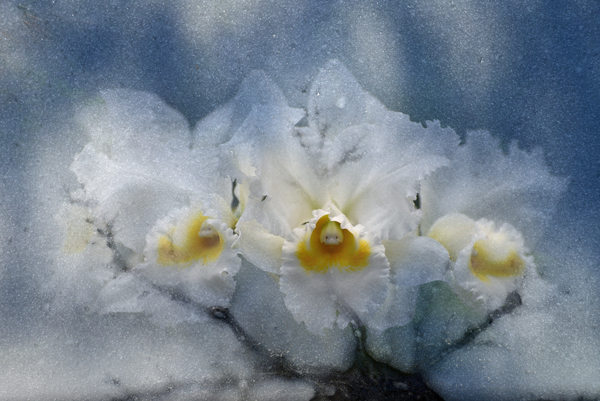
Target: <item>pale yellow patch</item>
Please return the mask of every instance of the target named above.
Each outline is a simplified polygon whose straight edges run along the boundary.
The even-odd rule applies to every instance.
[[[519,256],[517,246],[503,235],[499,233],[491,233],[487,238],[475,242],[469,263],[469,267],[474,275],[483,281],[488,281],[489,276],[498,277],[511,277],[521,275],[525,268],[525,261]]]
[[[280,275],[279,274],[271,273],[267,273],[267,274],[275,283],[279,284],[280,279]]]
[[[95,228],[90,220],[91,218],[86,208],[74,205],[69,205],[64,213],[68,213],[66,224],[65,240],[63,246],[63,252],[71,254],[75,254],[83,252],[92,238]]]
[[[332,267],[336,267],[343,271],[354,271],[359,270],[367,266],[371,252],[369,242],[365,240],[357,240],[354,235],[349,230],[341,228],[339,223],[330,221],[329,216],[325,215],[318,220],[314,230],[299,242],[296,254],[301,266],[308,272],[325,273]]]
[[[177,227],[173,229],[171,235],[165,235],[160,237],[158,243],[158,263],[165,265],[181,265],[185,267],[196,261],[200,261],[204,264],[210,263],[219,257],[224,248],[224,240],[217,230],[206,222],[207,218],[199,210],[184,227]],[[177,230],[183,230],[182,235],[178,235]],[[174,237],[182,240],[175,242]]]
[[[476,277],[483,281],[488,282],[490,276],[497,277],[514,277],[522,274],[525,268],[525,262],[519,255],[520,245],[509,235],[505,232],[487,228],[479,228],[479,223],[462,214],[449,214],[437,220],[429,231],[428,236],[436,240],[447,249],[452,260],[456,261],[460,252],[467,247],[478,230],[482,229],[486,237],[474,243],[469,263],[470,270]]]
[[[431,228],[427,235],[431,238],[437,241],[447,249],[451,260],[456,261],[459,253],[469,244],[476,231],[476,224],[473,220],[462,214],[449,214],[437,220]]]

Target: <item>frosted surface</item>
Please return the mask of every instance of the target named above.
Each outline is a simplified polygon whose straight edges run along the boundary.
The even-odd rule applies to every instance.
[[[600,158],[600,69],[600,6],[593,0],[564,3],[500,1],[168,1],[8,1],[0,2],[0,361],[0,400],[93,399],[209,400],[350,399],[367,387],[375,399],[417,390],[398,373],[416,373],[425,385],[447,400],[592,399],[600,398],[600,292]],[[416,283],[407,302],[416,317],[408,324],[381,331],[349,322],[319,336],[307,330],[287,309],[278,281],[279,256],[259,251],[248,254],[261,268],[232,254],[239,272],[225,279],[218,301],[190,297],[138,278],[133,268],[143,261],[147,234],[161,218],[194,202],[210,205],[213,217],[230,206],[230,181],[216,180],[213,167],[229,172],[250,162],[224,163],[228,148],[215,146],[251,133],[248,117],[264,128],[267,114],[301,130],[329,131],[332,138],[350,126],[357,131],[347,136],[365,149],[390,147],[358,125],[380,123],[390,134],[392,126],[438,139],[404,148],[401,140],[389,152],[416,155],[415,169],[427,166],[422,184],[407,187],[409,203],[420,190],[422,207],[405,226],[386,228],[394,242],[417,225],[424,236],[438,218],[451,212],[506,221],[526,237],[537,269],[520,283],[519,295],[494,312],[467,306],[450,282]],[[345,66],[349,75],[317,74],[333,58]],[[342,141],[332,152],[331,170],[349,150]],[[385,171],[387,161],[373,157],[373,171]],[[268,242],[257,229],[248,246]],[[225,213],[218,218],[227,225],[238,217]],[[501,187],[494,180],[509,176],[511,184]],[[75,156],[87,151],[89,156],[74,164]],[[404,114],[382,118],[387,109]],[[330,91],[318,99],[319,84]],[[476,143],[485,143],[483,153],[473,150]],[[204,197],[206,188],[221,197]],[[428,192],[443,201],[428,202]],[[237,146],[240,156],[249,149]]]

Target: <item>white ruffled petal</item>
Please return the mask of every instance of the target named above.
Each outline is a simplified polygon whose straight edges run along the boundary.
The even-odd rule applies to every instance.
[[[321,70],[311,86],[308,102],[309,126],[314,132],[333,138],[340,132],[349,126],[376,121],[380,114],[386,111],[385,106],[374,97],[362,89],[354,77],[339,60],[330,60]]]
[[[249,113],[229,141],[218,147],[221,157],[221,170],[227,175],[240,180],[254,177],[264,160],[265,152],[278,146],[285,148],[287,136],[293,136],[295,131],[294,125],[303,118],[305,114],[304,110],[290,107],[286,105],[253,105]]]
[[[342,211],[354,222],[359,222],[385,239],[400,239],[405,234],[416,229],[421,216],[414,203],[419,189],[420,181],[437,169],[447,165],[458,138],[452,130],[439,128],[439,124],[431,124],[431,128],[424,129],[421,125],[409,121],[408,117],[399,113],[386,112],[376,125],[364,124],[347,128],[334,139],[328,152],[328,168],[330,172],[330,194]]]
[[[381,306],[384,302],[387,296],[389,280],[389,264],[384,254],[382,246],[373,246],[369,265],[365,268],[349,274],[338,270],[333,270],[336,292],[338,298],[337,303],[344,312],[345,306],[355,313],[359,320],[364,324],[369,325],[373,315]],[[352,317],[348,310],[345,316]]]
[[[460,293],[471,305],[475,305],[489,311],[495,310],[503,305],[508,295],[521,287],[525,274],[535,274],[535,264],[532,256],[528,255],[521,234],[510,225],[504,224],[497,228],[493,222],[482,219],[477,222],[479,231],[474,240],[474,244],[461,252],[453,269],[454,283],[465,291]],[[515,247],[515,255],[506,258],[514,257],[521,266],[513,268],[509,263],[507,267],[509,273],[505,277],[488,274],[484,276],[474,274],[474,258],[477,254],[477,242],[483,239],[498,242],[495,237],[501,237],[501,247]],[[481,249],[479,252],[480,256],[487,257],[488,260],[495,257],[496,249],[491,249],[492,256],[482,255]],[[501,252],[509,253],[510,251],[501,249]]]
[[[148,93],[130,90],[108,90],[101,92],[101,102],[83,111],[79,118],[92,140],[86,147],[90,146],[125,172],[153,177],[156,182],[162,182],[188,190],[213,189],[207,188],[218,175],[219,168],[218,161],[220,154],[213,149],[191,149],[190,129],[183,115],[169,106],[156,96]],[[105,171],[96,171],[92,169],[76,171],[78,178],[83,184],[87,180],[99,179]],[[84,153],[76,156],[75,165]]]
[[[486,218],[491,220],[508,222],[522,232],[531,246],[536,242],[551,217],[556,203],[566,188],[567,180],[551,175],[540,150],[536,150],[530,153],[520,150],[513,142],[507,155],[502,151],[499,140],[494,138],[488,132],[472,132],[467,136],[466,144],[460,146],[450,168],[439,170],[422,184],[421,203],[424,214],[421,226],[423,232],[427,232],[438,218],[451,213],[462,213],[473,219]]]
[[[169,106],[157,96],[150,93],[126,89],[101,90],[101,98],[99,102],[81,113],[79,119],[86,129],[99,150],[115,161],[137,160],[141,163],[154,163],[157,157],[166,160],[173,154],[179,153],[181,149],[189,149],[190,141],[190,133],[189,126],[183,115]]]
[[[285,303],[287,307],[298,322],[304,322],[308,330],[317,334],[322,334],[324,328],[332,328],[337,319],[338,309],[336,305],[336,301],[334,285],[334,279],[331,274],[308,274],[301,270],[301,266],[284,266],[281,272],[280,289],[285,295]]]
[[[370,180],[366,179],[354,186],[346,184],[342,187],[341,185],[336,187],[336,192],[343,188],[353,192],[349,198],[350,201],[346,204],[340,203],[340,207],[352,222],[359,222],[385,239],[396,239],[401,238],[407,233],[415,230],[421,217],[421,212],[415,209],[413,202],[416,196],[418,185],[417,181],[405,176],[400,172],[395,172],[388,175],[374,177]]]
[[[206,117],[198,123],[194,131],[194,135],[197,148],[207,148],[212,149],[218,145],[219,163],[219,169],[223,175],[227,175],[239,181],[255,176],[256,168],[260,166],[262,147],[262,143],[269,143],[272,136],[286,132],[290,132],[295,124],[305,116],[304,110],[289,107],[283,93],[263,72],[258,70],[250,73],[245,79],[237,95],[229,102]]]
[[[115,240],[141,255],[144,248],[145,235],[157,220],[168,211],[189,204],[191,200],[200,199],[209,209],[214,218],[227,219],[228,212],[218,198],[231,199],[231,181],[218,173],[218,152],[190,149],[190,130],[182,115],[168,106],[154,95],[130,90],[102,91],[102,102],[82,113],[81,120],[93,139],[75,158],[71,168],[83,186],[83,195],[80,200],[91,208],[92,215],[99,225],[109,225]]]
[[[182,189],[157,180],[151,175],[136,171],[135,166],[131,168],[124,164],[119,164],[111,160],[104,154],[96,151],[92,144],[88,144],[81,153],[77,155],[71,167],[84,187],[84,195],[83,202],[90,205],[92,215],[99,225],[108,224],[111,229],[111,234],[116,240],[140,255],[144,248],[146,234],[158,219],[163,215],[165,210],[181,207],[189,202],[191,193]]]

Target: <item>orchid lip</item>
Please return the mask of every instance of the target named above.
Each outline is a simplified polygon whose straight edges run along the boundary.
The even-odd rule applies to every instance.
[[[204,264],[210,263],[219,257],[224,248],[224,242],[216,228],[208,222],[208,217],[204,216],[200,210],[186,224],[186,228],[176,227],[172,230],[171,235],[164,235],[159,238],[158,247],[158,262],[163,265],[182,265],[185,267],[196,261],[200,261]],[[183,238],[176,237],[178,229],[185,232]]]
[[[371,248],[368,241],[357,237],[352,231],[346,228],[342,229],[339,222],[330,220],[329,215],[323,215],[317,220],[312,232],[305,234],[299,243],[296,253],[296,257],[305,271],[324,273],[334,266],[345,271],[360,270],[368,265],[371,252]]]
[[[504,239],[491,237],[493,238],[479,240],[474,243],[473,248],[469,262],[469,267],[475,276],[484,281],[488,281],[488,276],[499,277],[510,277],[522,275],[525,267],[525,263],[519,255],[515,245]]]

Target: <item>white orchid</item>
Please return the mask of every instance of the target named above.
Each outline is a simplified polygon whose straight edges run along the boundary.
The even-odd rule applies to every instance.
[[[552,214],[554,206],[565,188],[566,180],[551,176],[539,150],[530,153],[520,150],[513,143],[507,155],[502,152],[499,142],[483,131],[469,134],[465,145],[460,146],[450,166],[437,171],[424,181],[421,193],[423,216],[421,227],[422,233],[440,242],[448,251],[452,260],[451,283],[456,292],[469,304],[489,312],[503,305],[508,294],[521,288],[525,279],[534,279],[538,277],[534,260],[530,252]]]
[[[83,188],[75,194],[76,201],[88,207],[90,219],[103,232],[124,272],[116,275],[134,275],[159,287],[178,292],[182,296],[205,305],[226,305],[235,287],[233,277],[239,268],[240,260],[231,248],[235,236],[232,229],[238,218],[231,207],[232,180],[218,175],[218,158],[215,150],[191,146],[192,139],[189,127],[183,116],[166,105],[154,95],[129,90],[102,91],[102,102],[84,114],[84,122],[93,140],[76,157],[71,166]],[[113,290],[103,291],[114,298],[114,305],[119,303],[118,295],[126,292]],[[132,282],[124,279],[120,283]]]
[[[499,308],[503,305],[507,296],[520,287],[525,274],[535,275],[535,263],[524,243],[522,235],[513,227],[506,222],[497,228],[495,222],[484,219],[475,221],[462,214],[450,214],[443,217],[436,222],[428,233],[430,237],[440,242],[449,252],[454,263],[451,273],[452,283],[455,290],[466,302],[489,311]]]
[[[263,269],[280,277],[280,288],[286,294],[285,303],[295,318],[317,334],[335,323],[344,328],[350,320],[381,328],[408,323],[413,313],[412,301],[392,302],[400,294],[413,300],[415,295],[410,287],[442,277],[448,253],[433,240],[425,239],[431,246],[414,248],[411,236],[420,221],[420,211],[414,205],[420,180],[446,163],[457,142],[454,133],[435,124],[426,129],[409,121],[406,115],[389,111],[377,100],[363,90],[349,72],[337,61],[331,61],[323,68],[312,85],[308,105],[307,126],[298,126],[305,113],[281,103],[262,105],[253,109],[224,149],[238,156],[239,177],[250,180],[250,193],[244,213],[239,222],[239,249],[248,260]],[[395,278],[411,267],[401,255],[418,253],[420,249],[434,250],[442,257],[429,259],[438,263],[424,269],[417,280],[408,280],[405,292]],[[386,249],[398,249],[389,260]],[[387,294],[393,285],[396,295]],[[389,242],[385,249],[381,241]]]

